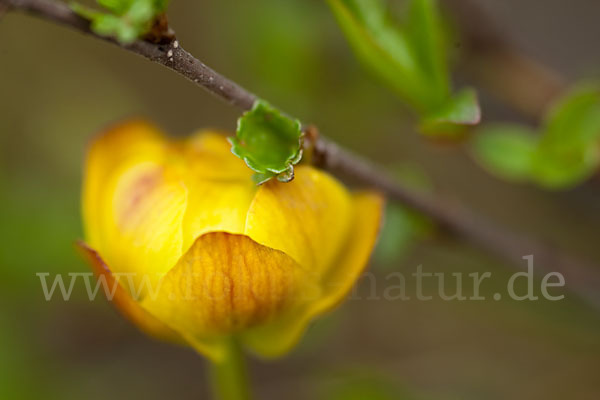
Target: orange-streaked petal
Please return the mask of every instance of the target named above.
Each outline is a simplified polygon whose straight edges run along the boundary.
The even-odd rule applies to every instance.
[[[303,271],[295,261],[282,252],[265,247],[242,235],[235,235],[223,232],[213,232],[201,236],[172,270],[165,276],[157,292],[146,297],[142,303],[143,307],[177,331],[190,342],[200,344],[199,351],[214,359],[218,359],[223,356],[223,349],[212,345],[220,343],[214,338],[221,336],[229,336],[249,327],[265,323],[277,317],[298,295],[298,290],[304,282]]]
[[[86,260],[90,265],[98,279],[104,279],[103,291],[107,297],[125,317],[131,321],[144,332],[159,339],[181,344],[185,343],[182,337],[176,332],[154,317],[138,304],[121,285],[113,275],[109,268],[96,251],[92,249],[82,242],[78,242],[77,246]]]
[[[289,351],[298,341],[312,319],[330,310],[342,301],[348,294],[366,266],[376,240],[380,225],[383,207],[383,198],[377,194],[367,193],[353,195],[353,217],[350,234],[331,267],[321,278],[320,285],[322,294],[318,299],[297,304],[270,323],[261,325],[244,332],[242,337],[244,344],[258,354],[265,357],[277,357]]]

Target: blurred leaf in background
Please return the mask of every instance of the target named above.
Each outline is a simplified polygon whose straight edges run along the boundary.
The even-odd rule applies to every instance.
[[[3,179],[0,183],[0,208],[2,212],[2,223],[0,227],[0,235],[3,239],[3,245],[11,251],[0,251],[0,265],[4,265],[3,280],[0,286],[5,292],[18,293],[22,291],[30,295],[32,293],[41,294],[39,282],[35,274],[39,272],[59,273],[73,271],[73,267],[81,264],[74,251],[73,243],[80,235],[78,208],[79,193],[76,187],[71,191],[62,190],[54,194],[55,187],[41,182],[35,183],[27,179],[11,180]],[[42,198],[44,205],[39,206]]]
[[[21,335],[13,329],[4,329],[12,324],[4,310],[0,315],[0,324],[4,328],[0,330],[0,341],[2,352],[2,357],[0,357],[0,398],[4,399],[33,398],[33,385],[28,385],[30,374],[30,368],[26,361],[30,356],[21,349],[27,349]]]
[[[6,79],[1,83],[12,96],[4,98],[4,108],[14,104],[27,104],[29,107],[15,107],[0,122],[0,218],[0,233],[5,251],[0,252],[0,264],[3,268],[4,277],[0,283],[0,291],[23,299],[23,305],[43,300],[38,271],[53,274],[88,270],[74,249],[73,243],[81,237],[80,206],[80,174],[83,152],[89,136],[100,127],[125,115],[138,113],[143,105],[142,98],[132,90],[128,81],[111,72],[111,67],[100,62],[101,55],[94,53],[78,63],[57,53],[54,64],[46,68],[47,74],[36,74],[30,83],[35,89],[35,95],[21,89],[32,74],[21,74],[17,65],[6,67]],[[51,47],[51,40],[35,32],[33,51],[23,51],[19,56],[24,65],[36,65],[36,55]],[[73,52],[67,45],[64,53]],[[71,38],[71,32],[64,32]]]
[[[477,97],[472,89],[452,95],[442,23],[436,0],[409,0],[405,23],[401,26],[393,21],[383,0],[327,0],[346,36],[360,60],[386,84],[395,90],[405,102],[415,109],[422,120],[421,127],[424,133],[434,136],[453,136],[463,132],[466,126],[477,124],[481,118]]]
[[[477,159],[488,171],[503,179],[514,182],[523,182],[530,179],[535,151],[537,144],[537,139],[534,131],[522,125],[504,124],[489,124],[480,129],[474,141],[474,153]]]
[[[548,114],[543,133],[540,139],[533,168],[533,177],[543,187],[560,189],[580,182],[588,178],[597,171],[600,161],[600,85],[587,85],[575,89],[558,102]]]
[[[293,106],[296,110],[299,102],[311,101],[313,97],[306,94],[307,90],[314,90],[313,96],[321,93],[319,79],[323,73],[323,65],[319,65],[320,54],[323,50],[323,27],[317,20],[324,19],[324,15],[315,3],[298,1],[284,2],[277,0],[262,0],[249,3],[242,2],[237,5],[237,12],[232,14],[229,9],[219,10],[222,14],[221,18],[230,18],[231,22],[244,32],[243,45],[239,42],[235,52],[230,54],[229,63],[244,63],[244,69],[253,85],[260,87],[264,97],[274,101],[290,96],[294,101]],[[241,40],[240,36],[234,34],[231,45],[236,45],[236,40]]]
[[[398,400],[398,399],[409,400],[423,399],[423,396],[418,396],[400,385],[397,378],[393,378],[384,373],[380,372],[375,369],[362,366],[358,368],[346,368],[328,373],[327,375],[335,375],[335,379],[331,379],[331,382],[324,386],[321,391],[322,395],[318,398],[325,400]]]
[[[486,169],[503,179],[513,182],[529,181],[547,189],[565,189],[577,185],[597,172],[600,165],[600,87],[594,83],[578,86],[559,100],[546,116],[546,120],[538,135],[526,126],[507,124],[497,124],[484,126],[479,131],[472,148],[475,159]]]
[[[386,207],[385,219],[375,253],[375,257],[379,261],[376,265],[388,268],[397,268],[397,261],[406,256],[416,242],[432,235],[434,230],[434,224],[429,218],[400,204],[389,202]],[[407,165],[398,165],[390,168],[399,181],[412,188],[430,193],[434,190],[431,181],[424,171],[413,166]]]
[[[429,236],[433,228],[431,221],[424,216],[399,205],[393,203],[389,203],[386,208],[385,220],[376,251],[375,255],[380,265],[392,268],[398,267],[394,262],[406,255],[416,241],[420,240]]]

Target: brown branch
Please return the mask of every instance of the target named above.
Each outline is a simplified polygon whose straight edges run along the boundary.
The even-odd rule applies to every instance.
[[[570,289],[599,309],[600,307],[600,276],[595,267],[582,263],[550,246],[538,241],[506,231],[465,208],[448,202],[438,197],[434,197],[415,191],[396,182],[385,171],[369,161],[346,150],[322,137],[314,140],[313,157],[319,165],[339,175],[344,175],[355,179],[366,185],[374,186],[392,199],[400,202],[430,217],[441,226],[493,254],[509,261],[514,265],[523,268],[526,264],[522,257],[531,254],[535,256],[536,268],[546,272],[556,271],[564,274]],[[244,110],[250,109],[255,101],[256,96],[209,68],[186,51],[175,41],[168,45],[161,45],[139,40],[131,45],[123,46],[113,40],[98,36],[90,31],[88,21],[78,16],[62,3],[48,0],[0,0],[0,5],[7,5],[73,28],[120,46],[127,50],[163,65],[185,77],[219,97]]]
[[[461,40],[460,44],[463,55],[461,65],[466,72],[471,75],[492,93],[524,115],[536,121],[542,120],[548,108],[567,88],[568,84],[558,72],[530,57],[520,50],[508,33],[500,29],[497,24],[475,0],[445,0],[441,3],[447,6],[449,12],[456,20]]]
[[[442,227],[494,255],[510,262],[515,266],[526,268],[527,264],[523,257],[527,255],[534,255],[535,268],[544,273],[559,272],[563,274],[570,289],[595,307],[600,309],[600,276],[597,267],[580,261],[550,244],[511,232],[489,221],[485,218],[457,204],[452,204],[448,200],[418,192],[399,184],[387,172],[361,156],[352,153],[325,139],[321,139],[316,145],[315,156],[325,169],[370,185],[385,193],[391,198],[418,211],[431,218]]]

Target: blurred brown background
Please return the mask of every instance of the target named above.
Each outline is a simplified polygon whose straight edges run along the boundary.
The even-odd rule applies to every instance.
[[[102,42],[23,14],[8,14],[0,22],[0,328],[0,398],[95,399],[194,399],[208,397],[204,360],[189,350],[151,341],[122,319],[103,298],[89,303],[83,285],[76,285],[72,301],[45,301],[36,272],[63,273],[88,271],[71,244],[80,237],[79,202],[81,163],[88,137],[113,121],[139,115],[155,121],[173,135],[184,135],[204,126],[233,130],[239,112],[167,70]],[[252,361],[252,370],[258,399],[352,398],[344,391],[353,388],[354,397],[363,390],[397,392],[410,399],[600,399],[600,314],[566,291],[566,299],[558,302],[478,301],[402,301],[368,300],[369,281],[362,281],[358,291],[364,299],[353,299],[329,317],[315,324],[291,356],[274,362]],[[423,171],[438,190],[516,230],[541,235],[599,264],[600,182],[589,182],[572,191],[555,193],[503,183],[486,174],[459,149],[427,143],[412,130],[411,116],[395,97],[359,68],[324,1],[211,0],[198,2],[172,0],[169,15],[182,45],[210,66],[305,121],[315,122],[325,134],[393,168],[408,165]],[[478,0],[528,53],[573,79],[600,75],[598,0]],[[491,271],[494,278],[482,295],[494,293],[515,270],[464,243],[440,235],[411,247],[407,253],[375,258],[371,269],[382,286],[388,273],[399,270],[408,275],[420,264],[427,271],[467,272]],[[482,91],[481,96],[485,118],[518,120],[518,116]]]

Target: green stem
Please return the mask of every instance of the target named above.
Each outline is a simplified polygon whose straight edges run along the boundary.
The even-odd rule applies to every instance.
[[[233,338],[229,342],[228,355],[225,360],[219,363],[212,363],[211,373],[211,377],[215,399],[224,400],[251,400],[251,395],[247,369],[244,355],[239,345]]]

